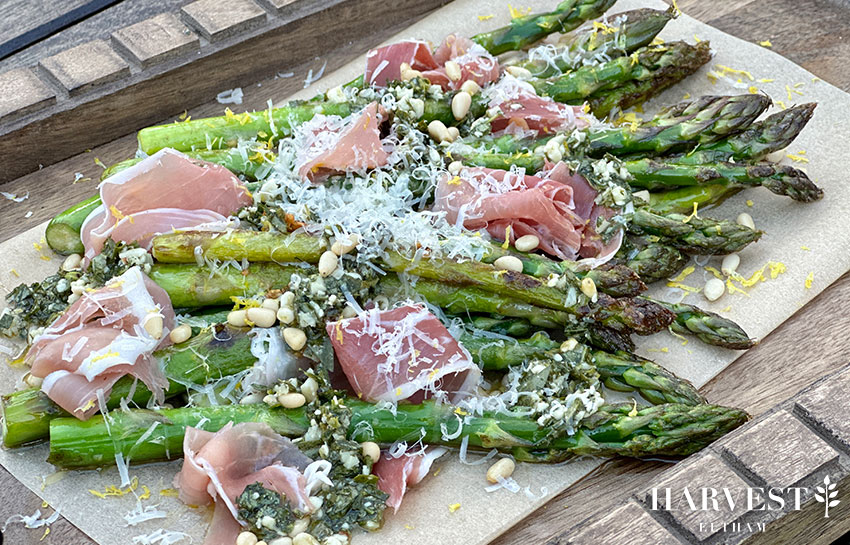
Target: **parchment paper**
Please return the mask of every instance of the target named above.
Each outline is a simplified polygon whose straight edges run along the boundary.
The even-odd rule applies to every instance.
[[[753,336],[762,338],[850,268],[850,224],[845,215],[850,208],[850,186],[845,178],[850,155],[846,138],[850,131],[850,96],[767,49],[736,39],[684,15],[669,24],[661,36],[667,39],[710,39],[716,56],[709,66],[654,101],[654,105],[678,102],[685,95],[740,93],[752,85],[787,104],[817,101],[819,105],[812,121],[789,151],[811,161],[801,166],[827,191],[823,201],[805,206],[759,188],[740,193],[709,215],[732,218],[747,210],[766,233],[762,240],[743,251],[740,272],[747,276],[770,260],[784,262],[788,272],[749,290],[749,296],[727,294],[714,304],[695,294],[686,299],[736,320]],[[530,494],[499,491],[489,494],[484,491],[486,465],[465,466],[453,455],[438,472],[408,494],[398,515],[389,516],[384,530],[374,534],[357,534],[354,542],[363,545],[382,543],[462,543],[472,545],[488,542],[598,465],[598,461],[584,460],[557,466],[520,465],[513,476]],[[122,516],[136,505],[133,497],[98,499],[86,492],[119,482],[116,469],[73,473],[42,489],[42,477],[55,471],[45,461],[45,446],[13,451],[0,451],[0,461],[12,474],[102,545],[131,543],[131,537],[161,528],[186,532],[194,543],[201,543],[207,526],[208,512],[185,507],[174,498],[158,495],[160,490],[168,487],[181,462],[130,468],[153,493],[144,505],[157,504],[170,513],[167,520],[154,520],[132,528],[125,527]],[[641,352],[701,386],[739,356],[738,352],[708,347],[693,339],[687,344],[665,333],[642,340]],[[483,0],[456,0],[393,39],[422,38],[437,42],[450,32],[472,35],[508,22],[508,7]],[[43,225],[0,245],[3,264],[0,281],[6,290],[23,281],[32,282],[56,270],[58,259],[42,260],[32,246],[42,238]],[[755,79],[770,78],[773,82],[752,82],[744,75],[738,89],[733,79],[712,84],[705,75],[716,64],[751,72]],[[306,95],[349,80],[362,71],[362,57],[300,94]],[[646,6],[667,9],[660,0],[621,0],[610,13]],[[22,371],[3,365],[0,374],[3,391],[11,390]],[[554,0],[524,1],[519,5],[537,12],[553,7]],[[700,269],[685,281],[698,287],[705,281]],[[815,273],[810,290],[804,287],[806,275]],[[451,514],[447,506],[460,502],[461,508]],[[789,101],[786,85],[804,94],[792,93]],[[16,278],[9,270],[16,269],[22,276]],[[495,15],[481,22],[477,16]],[[747,198],[755,202],[751,208],[745,204]],[[806,363],[782,362],[786,366]],[[286,97],[269,97],[281,102]]]

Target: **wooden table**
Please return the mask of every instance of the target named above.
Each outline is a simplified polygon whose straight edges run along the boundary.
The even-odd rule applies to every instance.
[[[850,275],[845,275],[702,389],[709,401],[742,407],[754,415],[762,414],[821,377],[848,364],[847,351],[840,341],[850,328]],[[755,42],[770,39],[774,50],[840,88],[850,92],[850,3],[844,0],[726,0],[717,2],[678,0],[679,7],[688,14],[740,38]],[[670,464],[616,459],[555,498],[493,543],[499,545],[562,542],[570,529],[584,521],[593,520],[619,506],[623,500],[654,481]],[[1,189],[21,194],[30,191],[29,206],[0,201],[0,240],[5,240],[43,221],[90,192],[92,182],[72,183],[78,171],[85,178],[97,179],[101,169],[94,164],[95,156],[107,165],[131,155],[135,146],[133,135],[128,135],[4,184]],[[32,513],[42,501],[0,467],[0,522],[15,513]],[[18,525],[8,528],[5,543],[89,544],[94,543],[61,517],[45,540],[40,542],[41,532],[24,530]],[[267,96],[283,96],[297,88],[292,79],[271,78],[245,88],[245,108],[263,107]],[[359,39],[343,51],[328,52],[329,69],[342,64],[357,51],[362,51],[390,34],[392,29]],[[222,106],[212,101],[189,111],[195,117],[219,112]],[[850,523],[847,518],[830,522],[836,528]],[[807,363],[790,368],[782,365],[789,361]],[[26,210],[34,212],[29,219],[23,216]],[[786,535],[795,535],[793,526]],[[296,68],[306,71],[307,64]]]

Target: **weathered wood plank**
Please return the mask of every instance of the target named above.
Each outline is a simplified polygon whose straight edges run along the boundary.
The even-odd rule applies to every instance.
[[[0,60],[68,26],[117,1],[118,0],[66,0],[58,3],[50,0],[8,0],[3,3],[3,16],[0,20]]]

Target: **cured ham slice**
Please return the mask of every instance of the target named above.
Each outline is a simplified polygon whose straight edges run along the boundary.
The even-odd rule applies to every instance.
[[[292,442],[276,433],[266,423],[242,423],[234,426],[231,422],[215,433],[190,427],[186,429],[183,446],[184,465],[174,479],[182,502],[192,505],[205,505],[216,503],[213,521],[204,545],[233,545],[240,530],[235,500],[248,485],[259,482],[266,488],[278,492],[288,500],[294,510],[307,514],[313,510],[307,490],[307,481],[302,472],[311,462]]]
[[[447,220],[471,230],[486,229],[494,238],[503,239],[507,236],[511,242],[524,235],[533,234],[540,239],[540,250],[562,259],[573,260],[582,257],[607,260],[616,252],[622,235],[616,236],[605,246],[592,227],[600,214],[614,212],[605,210],[594,203],[597,193],[581,175],[572,175],[565,163],[558,163],[545,177],[526,175],[518,172],[480,168],[466,168],[456,177],[447,176],[439,183],[435,193],[434,211],[445,211]],[[594,261],[591,265],[595,266],[605,261]]]
[[[365,83],[379,87],[385,87],[388,81],[399,80],[401,76],[400,71],[402,63],[406,63],[413,69],[422,71],[436,68],[439,66],[432,55],[430,46],[426,41],[408,40],[368,51],[366,58]]]
[[[422,305],[409,304],[390,310],[372,309],[352,318],[329,323],[326,327],[341,367],[355,392],[365,400],[373,402],[382,401],[397,402],[403,400],[417,403],[426,398],[437,398],[454,402],[471,393],[480,381],[480,371],[467,351],[460,346],[439,320]]]
[[[379,127],[383,117],[379,112],[378,104],[374,102],[364,108],[359,115],[352,115],[343,126],[334,126],[330,118],[323,116],[315,118],[305,130],[309,138],[304,147],[303,153],[306,158],[298,168],[299,175],[306,180],[316,182],[321,181],[333,174],[355,171],[361,172],[387,164],[389,154],[382,148]]]
[[[488,105],[490,109],[496,109],[502,112],[491,121],[491,130],[497,134],[515,134],[521,137],[546,135],[557,132],[563,132],[587,127],[589,123],[580,107],[566,105],[554,101],[548,97],[539,97],[532,86],[509,75],[505,75],[499,83],[487,90],[490,100]]]
[[[450,34],[434,52],[434,59],[440,66],[431,70],[423,71],[422,75],[428,79],[432,84],[440,85],[444,90],[458,90],[465,81],[471,80],[477,82],[482,87],[499,79],[500,68],[497,60],[482,47],[468,38]],[[461,71],[460,77],[456,79],[450,78],[444,65],[451,60],[458,64]]]
[[[372,468],[373,473],[378,476],[378,487],[390,496],[386,502],[388,506],[393,508],[394,512],[398,511],[408,487],[418,484],[427,476],[435,460],[448,451],[444,447],[429,447],[422,451],[410,454],[405,453],[395,458],[386,452]]]
[[[151,354],[154,350],[167,344],[169,331],[174,327],[175,315],[168,294],[144,275],[138,267],[133,267],[98,290],[84,293],[34,341],[26,357],[34,376],[43,378],[42,390],[61,407],[78,418],[85,420],[99,410],[98,397],[107,398],[112,387],[117,380],[128,374],[135,376],[147,385],[159,402],[164,401],[163,391],[169,384]],[[145,329],[146,322],[154,318],[163,322],[162,333],[155,338]]]
[[[138,242],[145,247],[153,234],[168,232],[176,228],[188,228],[212,222],[221,222],[229,215],[252,202],[250,194],[235,175],[222,166],[190,158],[179,152],[166,148],[127,169],[107,178],[100,186],[100,194],[103,204],[87,217],[81,229],[81,237],[84,244],[86,263],[100,252],[106,239],[127,242]]]

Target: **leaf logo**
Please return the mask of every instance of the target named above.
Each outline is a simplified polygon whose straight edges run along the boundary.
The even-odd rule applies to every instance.
[[[838,493],[835,489],[837,485],[831,482],[828,474],[824,479],[824,486],[815,486],[816,491],[815,496],[816,501],[825,504],[825,518],[829,518],[829,508],[837,506],[840,502],[840,500],[834,499]]]

